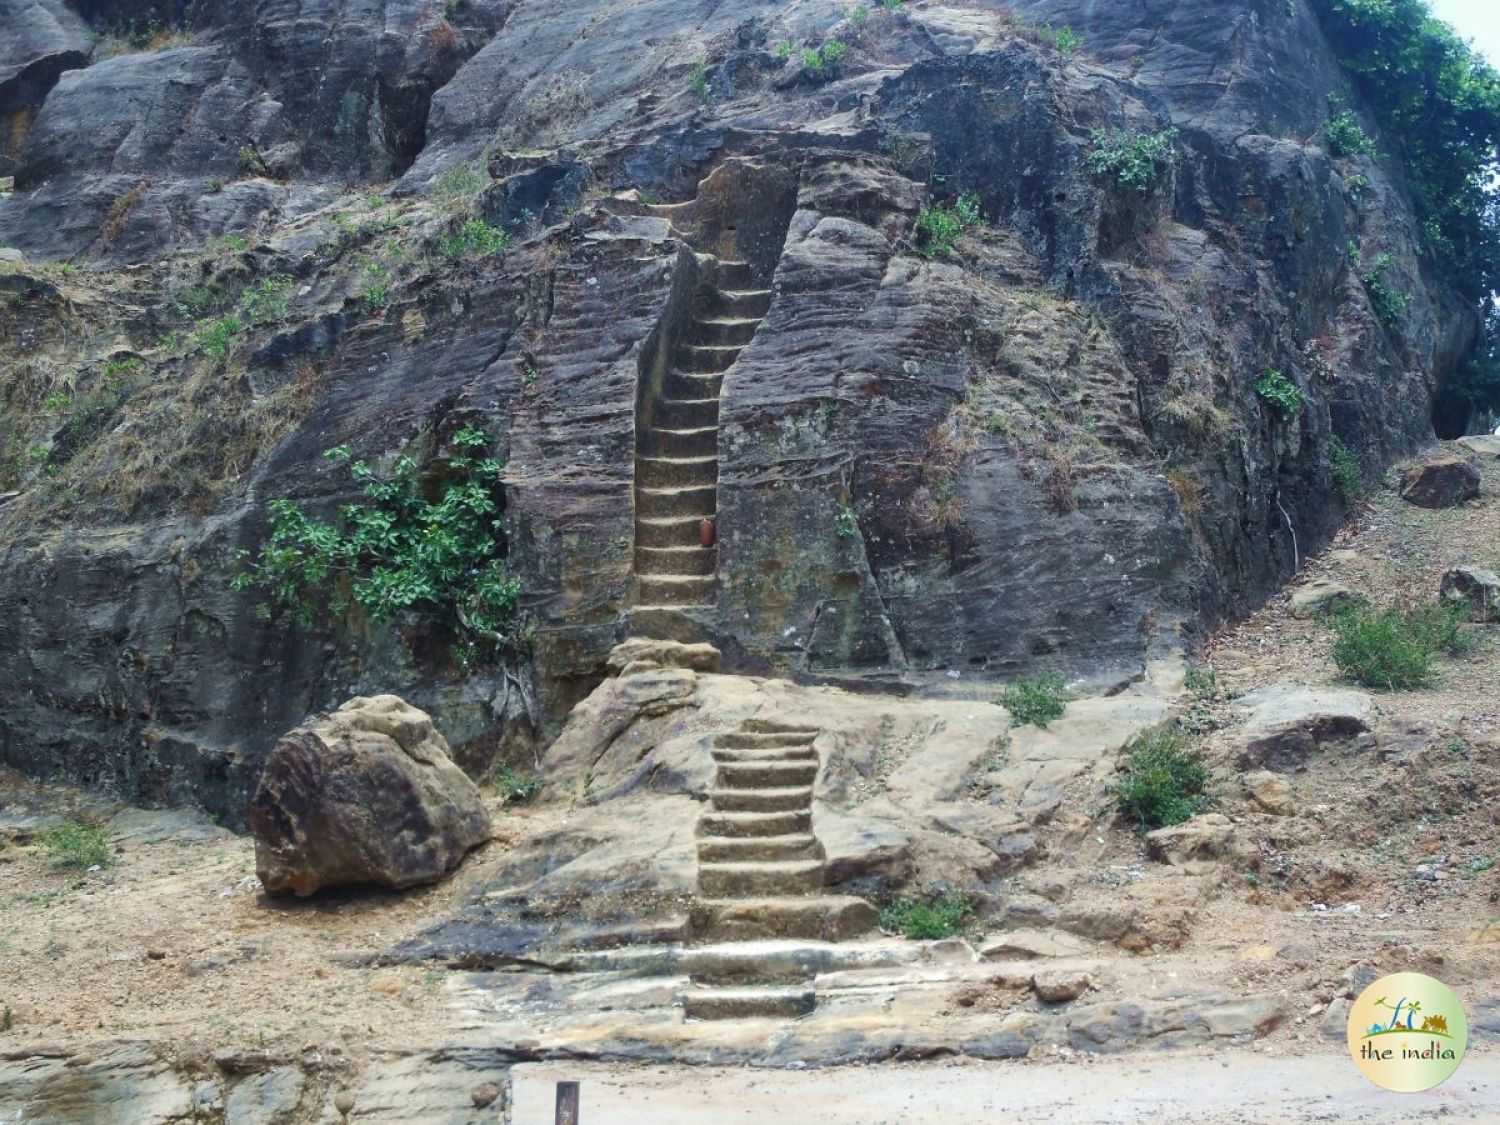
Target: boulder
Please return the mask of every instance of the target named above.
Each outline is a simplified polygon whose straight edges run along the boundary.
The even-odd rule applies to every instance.
[[[1487,623],[1500,623],[1500,575],[1492,570],[1475,567],[1457,567],[1449,570],[1443,577],[1440,590],[1442,599],[1465,606],[1472,621]]]
[[[1480,496],[1480,474],[1476,465],[1466,457],[1453,455],[1442,455],[1408,467],[1402,474],[1399,489],[1402,499],[1417,506],[1434,509],[1453,507]]]
[[[1364,597],[1341,584],[1328,580],[1315,580],[1293,592],[1290,601],[1290,609],[1292,617],[1302,619],[1316,618],[1350,605],[1358,604],[1364,601]]]
[[[1250,714],[1238,737],[1237,762],[1243,768],[1286,768],[1304,761],[1316,749],[1330,742],[1345,740],[1369,732],[1374,716],[1374,701],[1369,695],[1357,691],[1276,685],[1247,694],[1237,701]]]
[[[1268,770],[1260,770],[1244,775],[1241,779],[1246,795],[1259,811],[1278,816],[1289,816],[1295,811],[1295,805],[1290,785],[1285,779]]]
[[[1234,834],[1234,825],[1226,816],[1216,813],[1206,813],[1194,817],[1182,824],[1154,830],[1145,836],[1148,853],[1152,859],[1174,866],[1182,866],[1201,861],[1214,861],[1224,858],[1230,849]]]
[[[1466,437],[1459,440],[1458,444],[1483,459],[1500,459],[1500,435],[1491,434]]]
[[[1048,1003],[1066,1003],[1076,999],[1094,987],[1094,977],[1087,971],[1075,968],[1045,970],[1034,974],[1031,981],[1032,988],[1038,998]]]
[[[394,695],[352,699],[331,715],[321,715],[285,734],[270,755],[248,812],[255,841],[257,874],[268,893],[307,896],[324,887],[374,883],[398,889],[437,881],[459,864],[468,851],[489,839],[490,824],[477,787],[450,759],[448,747],[429,716]]]

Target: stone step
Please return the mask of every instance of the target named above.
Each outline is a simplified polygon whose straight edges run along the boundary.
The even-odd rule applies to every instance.
[[[635,553],[635,567],[637,575],[666,576],[710,576],[714,574],[716,562],[716,549],[698,546],[686,547],[654,548],[637,546]]]
[[[716,387],[711,393],[701,394],[695,398],[663,396],[658,402],[654,415],[654,425],[663,428],[685,428],[718,427],[720,402]],[[700,391],[704,389],[704,384],[685,385],[685,390],[695,386]]]
[[[687,516],[683,517],[639,518],[636,525],[636,548],[671,548],[702,547],[701,517]]]
[[[739,729],[742,733],[760,735],[798,735],[815,736],[821,733],[821,728],[816,728],[791,724],[780,720],[753,717],[741,723]]]
[[[769,289],[731,290],[711,290],[700,297],[697,309],[698,315],[707,318],[723,317],[734,318],[764,318],[769,309],[774,293]]]
[[[740,290],[756,288],[756,280],[754,266],[749,261],[735,260],[719,260],[714,273],[715,286],[720,290]]]
[[[715,788],[709,792],[715,812],[785,812],[810,808],[813,795],[812,786],[801,787],[778,789],[741,789]]]
[[[638,602],[641,606],[662,607],[707,605],[712,601],[716,580],[711,576],[683,576],[643,575],[638,577]]]
[[[816,994],[811,988],[768,986],[759,988],[690,988],[683,993],[682,1004],[685,1018],[691,1020],[717,1020],[758,1018],[777,1019],[795,1019],[811,1013],[816,1008]]]
[[[718,425],[692,428],[654,428],[643,434],[642,451],[652,456],[681,457],[718,456]]]
[[[681,361],[679,367],[681,373],[720,373],[726,371],[736,360],[743,349],[742,345],[696,344],[682,344],[679,350]]]
[[[786,835],[751,837],[701,837],[697,847],[699,863],[787,862],[807,860],[823,861],[824,853],[819,841],[810,833],[795,833]]]
[[[718,459],[716,454],[705,457],[677,458],[655,457],[638,457],[636,464],[636,483],[639,488],[671,488],[700,486],[716,482],[718,474]]]
[[[815,758],[810,760],[765,760],[742,762],[721,762],[718,769],[717,784],[724,789],[773,789],[812,785],[818,775],[819,763]]]
[[[626,629],[625,635],[644,636],[688,644],[700,643],[711,639],[711,632],[707,626],[693,617],[688,611],[695,610],[707,611],[711,608],[705,602],[695,606],[662,606],[642,605],[627,610],[624,616]]]
[[[701,486],[669,488],[654,488],[638,487],[636,491],[636,518],[660,518],[673,517],[712,518],[716,515],[717,497],[717,487],[713,483]]]
[[[731,345],[742,347],[750,342],[761,322],[756,318],[713,317],[696,319],[689,327],[686,337],[686,342],[693,345]]]
[[[715,746],[727,749],[745,749],[808,745],[822,732],[814,729],[791,729],[779,731],[765,731],[747,730],[743,725],[740,729],[723,733],[715,737]]]
[[[711,750],[711,755],[717,763],[786,762],[819,761],[819,754],[811,744],[798,745],[774,746],[746,748],[724,748],[716,747]]]
[[[697,825],[697,834],[701,837],[767,838],[791,834],[809,833],[811,829],[811,809],[771,812],[708,812],[701,815]]]
[[[748,941],[788,938],[837,942],[851,939],[875,926],[879,913],[865,900],[850,896],[813,895],[809,896],[725,900],[701,899],[691,908],[691,930],[699,938],[706,941]]]
[[[677,400],[691,400],[718,399],[721,393],[724,376],[722,372],[710,371],[691,371],[683,370],[670,373],[667,377],[664,393]]]
[[[821,892],[824,886],[824,863],[820,860],[798,860],[794,861],[760,861],[733,863],[700,863],[698,870],[698,892],[705,897],[728,899],[773,896],[809,895]]]

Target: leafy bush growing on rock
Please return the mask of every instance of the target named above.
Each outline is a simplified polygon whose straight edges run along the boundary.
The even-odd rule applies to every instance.
[[[95,866],[103,867],[111,864],[112,854],[106,829],[71,819],[41,835],[40,843],[51,858],[52,866],[63,869],[85,870]]]
[[[520,771],[507,763],[502,763],[496,771],[493,783],[494,792],[507,804],[520,804],[531,800],[539,794],[543,786],[543,780],[535,775]]]
[[[1111,791],[1119,811],[1142,832],[1182,823],[1210,806],[1208,767],[1191,747],[1185,733],[1173,727],[1163,727],[1137,735],[1126,746],[1126,767],[1122,777],[1114,784]]]
[[[839,40],[829,40],[817,48],[811,48],[804,50],[802,57],[803,64],[806,69],[820,76],[829,75],[836,71],[848,54],[848,45]]]
[[[1394,608],[1383,609],[1360,605],[1346,607],[1330,618],[1336,635],[1332,657],[1341,674],[1365,686],[1385,690],[1408,690],[1422,687],[1431,682],[1435,658],[1440,654],[1459,655],[1467,648],[1459,612],[1450,607],[1434,604],[1407,611]]]
[[[441,255],[452,263],[471,257],[486,257],[500,252],[512,245],[512,238],[503,228],[490,224],[481,218],[476,217],[467,221],[457,230],[443,236],[439,240],[438,248]]]
[[[1070,697],[1062,678],[1054,674],[1044,674],[1035,678],[1020,680],[1004,689],[998,702],[1009,711],[1016,725],[1033,725],[1045,729],[1053,720],[1063,716]]]
[[[1300,389],[1280,371],[1272,369],[1256,385],[1257,394],[1265,401],[1277,409],[1282,416],[1289,419],[1297,416],[1301,410],[1303,399]]]
[[[1361,278],[1377,317],[1387,331],[1396,332],[1411,300],[1411,296],[1394,288],[1386,278],[1386,273],[1395,258],[1389,252],[1380,254]]]
[[[1351,505],[1363,498],[1365,490],[1364,474],[1358,459],[1342,440],[1335,436],[1330,441],[1330,452],[1333,476],[1337,492],[1345,505]]]
[[[881,910],[879,922],[880,928],[888,932],[897,932],[912,940],[940,940],[954,937],[961,933],[975,916],[974,903],[967,895],[951,893],[925,901],[908,897],[898,898]]]
[[[1171,169],[1176,159],[1175,142],[1179,132],[1174,126],[1152,133],[1141,133],[1124,130],[1111,131],[1096,128],[1092,134],[1092,148],[1087,157],[1088,166],[1095,175],[1111,179],[1119,188],[1141,194],[1148,192],[1162,175]]]
[[[932,204],[923,207],[918,214],[915,226],[920,253],[929,258],[951,251],[961,234],[982,224],[983,217],[980,211],[980,197],[975,193],[965,193],[958,198],[954,205]]]
[[[241,551],[234,589],[261,591],[269,600],[257,612],[268,619],[275,609],[290,613],[305,627],[311,626],[322,604],[342,614],[352,601],[381,622],[411,611],[436,620],[459,639],[458,656],[467,663],[492,654],[510,639],[520,585],[506,573],[501,498],[501,463],[485,455],[492,441],[483,431],[466,427],[455,432],[436,500],[429,499],[415,460],[399,456],[389,479],[381,477],[345,445],[325,452],[325,458],[347,468],[363,484],[364,502],[344,505],[333,523],[315,520],[289,499],[270,501],[270,536],[257,552]]]
[[[1331,153],[1338,157],[1348,157],[1370,154],[1376,151],[1373,142],[1361,127],[1352,111],[1345,109],[1333,114],[1325,124],[1324,131]]]

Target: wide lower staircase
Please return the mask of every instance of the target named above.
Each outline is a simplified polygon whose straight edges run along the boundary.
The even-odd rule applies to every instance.
[[[694,314],[653,401],[645,404],[644,423],[638,433],[636,472],[636,543],[637,605],[645,612],[713,604],[717,559],[714,524],[717,518],[718,452],[720,397],[725,373],[751,340],[769,308],[772,292],[762,284],[749,261],[720,261],[707,255],[699,257],[702,280],[695,298]]]
[[[813,744],[819,730],[752,721],[716,738],[712,754],[718,766],[711,806],[698,823],[698,898],[690,921],[695,938],[708,943],[745,943],[742,948],[718,946],[713,957],[693,966],[682,1004],[687,1018],[794,1017],[810,1013],[816,1004],[811,965],[803,959],[771,956],[763,944],[795,940],[831,942],[847,940],[872,927],[877,911],[861,898],[824,894],[824,849],[812,832],[812,802],[821,762]]]

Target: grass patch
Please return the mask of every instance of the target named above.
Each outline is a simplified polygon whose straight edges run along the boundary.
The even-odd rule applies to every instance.
[[[1010,712],[1015,725],[1032,725],[1045,729],[1050,723],[1064,714],[1070,696],[1061,677],[1054,674],[1044,674],[1034,678],[1020,680],[1009,686],[1000,694],[999,703]]]
[[[1408,611],[1392,608],[1382,610],[1365,606],[1347,606],[1330,618],[1337,637],[1331,655],[1341,674],[1364,686],[1386,690],[1410,690],[1427,686],[1432,680],[1434,662],[1439,655],[1464,655],[1470,648],[1459,610],[1439,604],[1430,604]]]
[[[112,854],[106,829],[73,820],[53,828],[40,837],[40,842],[50,857],[51,865],[56,868],[85,870],[93,866],[106,867],[112,862]]]
[[[533,774],[517,770],[507,763],[502,763],[497,770],[493,783],[494,792],[501,797],[505,804],[517,804],[529,802],[540,793],[543,787],[542,779]]]
[[[469,220],[455,231],[441,237],[438,245],[439,253],[450,262],[457,262],[472,257],[482,257],[494,255],[509,247],[512,243],[511,236],[501,227],[490,224],[478,217]]]
[[[1332,437],[1329,445],[1333,478],[1336,490],[1345,505],[1353,505],[1363,498],[1365,491],[1365,483],[1363,470],[1356,456],[1338,437]]]
[[[1207,790],[1210,777],[1208,767],[1191,747],[1187,736],[1177,728],[1165,727],[1138,735],[1126,745],[1127,763],[1123,776],[1112,786],[1111,794],[1119,811],[1142,832],[1182,823],[1212,804]]]
[[[962,932],[974,917],[976,910],[971,899],[964,894],[951,893],[924,901],[908,897],[897,898],[881,910],[879,922],[881,928],[889,932],[898,932],[911,940],[938,940],[955,937]]]

